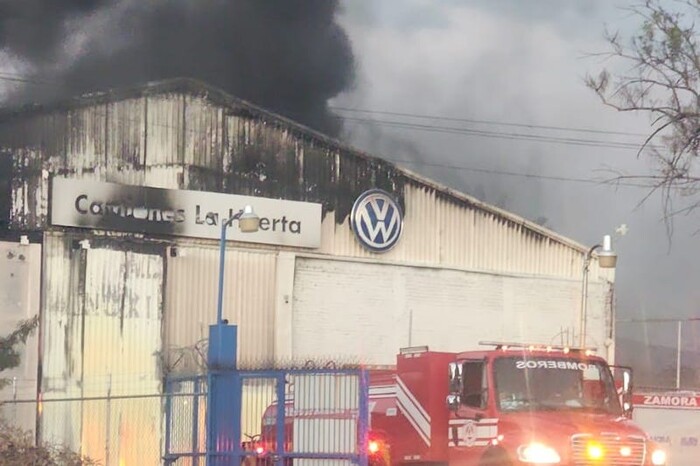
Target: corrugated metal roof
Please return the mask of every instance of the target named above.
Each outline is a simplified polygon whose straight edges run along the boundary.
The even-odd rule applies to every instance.
[[[442,197],[492,216],[528,235],[550,240],[582,253],[588,250],[584,246],[521,217],[434,182],[412,172],[357,150],[318,132],[198,81],[185,78],[150,83],[135,87],[88,94],[48,105],[34,105],[0,111],[2,139],[12,141],[13,125],[18,121],[34,116],[50,116],[38,120],[27,131],[40,132],[49,125],[57,136],[48,139],[41,149],[57,157],[65,157],[65,165],[77,169],[95,168],[95,158],[118,148],[119,157],[107,158],[112,163],[120,163],[132,168],[180,165],[187,173],[189,186],[200,186],[204,189],[229,192],[233,186],[237,192],[258,195],[264,189],[265,195],[282,197],[297,188],[301,197],[324,199],[332,192],[337,222],[342,223],[349,212],[351,203],[359,188],[368,183],[394,193],[402,199],[402,185],[406,183],[435,192],[435,196]],[[106,112],[106,141],[85,139],[87,133],[100,134],[98,127],[75,138],[70,135],[71,119],[85,118],[81,111],[89,112]],[[279,140],[291,137],[309,144],[296,144],[293,151]],[[145,157],[145,127],[155,139]],[[227,173],[224,179],[212,174],[212,170]],[[302,180],[286,180],[285,176],[295,177],[302,174]],[[63,118],[55,112],[65,112],[70,118]],[[254,158],[250,152],[251,146],[255,148]],[[332,173],[344,175],[334,179]],[[128,118],[118,118],[122,113]]]

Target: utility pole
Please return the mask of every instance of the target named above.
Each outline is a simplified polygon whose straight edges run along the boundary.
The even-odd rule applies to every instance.
[[[647,324],[670,323],[676,323],[677,340],[676,357],[676,374],[675,387],[677,390],[681,388],[681,377],[682,355],[682,341],[683,323],[690,322],[700,322],[700,317],[691,317],[689,318],[659,318],[629,319],[620,319],[616,321],[619,323],[638,323]]]

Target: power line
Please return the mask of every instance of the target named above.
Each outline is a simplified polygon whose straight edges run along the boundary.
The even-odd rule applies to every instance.
[[[460,122],[476,124],[492,125],[513,127],[535,129],[542,129],[556,131],[578,132],[596,134],[620,135],[625,136],[647,136],[647,134],[641,133],[626,132],[605,130],[589,128],[582,128],[558,126],[544,125],[521,123],[507,122],[496,120],[488,120],[454,117],[448,117],[433,115],[373,110],[344,107],[330,106],[329,109],[345,112],[380,115],[398,116],[411,118],[444,121]]]
[[[26,77],[20,74],[4,72],[0,72],[0,80],[11,82],[14,82],[26,84],[34,84],[47,85],[52,84],[47,81],[40,80]]]
[[[630,187],[648,189],[652,189],[654,186],[641,184],[625,182],[617,182],[613,180],[605,181],[600,181],[591,179],[559,176],[537,174],[478,168],[468,167],[457,165],[436,163],[401,159],[385,158],[385,160],[397,163],[401,163],[442,168],[448,169],[503,176],[520,177],[530,179],[535,179],[596,185],[601,186],[605,185]]]
[[[506,139],[557,143],[571,145],[639,150],[640,144],[623,142],[582,139],[531,134],[511,133],[434,125],[397,121],[378,120],[364,118],[337,116],[344,120],[367,124],[369,123],[397,128],[448,133],[458,133],[476,136]],[[615,135],[644,136],[643,134],[592,129],[528,124],[497,121],[424,115],[419,114],[359,109],[343,107],[329,107],[334,110],[368,114],[390,115],[433,120],[461,122],[525,128]],[[50,81],[28,78],[21,74],[6,72],[0,72],[0,80],[27,84],[50,85]]]
[[[472,135],[508,139],[527,140],[599,147],[607,147],[621,149],[637,149],[636,145],[629,143],[570,138],[489,131],[433,125],[425,125],[402,122],[349,117],[338,117],[345,120],[390,126],[400,128],[424,130],[429,131]],[[383,158],[388,161],[416,165],[427,166],[494,175],[577,183],[599,185],[609,184],[618,186],[650,189],[654,186],[626,182],[604,181],[582,178],[543,175],[537,174],[478,168],[420,161],[388,158]],[[19,74],[0,72],[0,80],[28,83],[48,84],[48,81],[37,81],[28,79]],[[421,116],[413,114],[404,114],[396,112],[384,112],[354,109],[345,109],[341,107],[331,107],[340,110],[346,110],[369,113],[388,114],[407,116]],[[510,123],[502,123],[507,126],[513,126],[564,130],[568,128]],[[488,122],[488,120],[476,120],[442,117],[424,117],[443,120]],[[582,129],[569,128],[567,129],[588,132],[599,132],[609,134],[634,134]],[[174,127],[170,125],[158,124],[162,126]]]
[[[407,129],[438,133],[455,134],[500,139],[552,143],[567,145],[628,150],[638,151],[642,145],[633,143],[574,138],[568,137],[548,136],[544,135],[482,130],[436,125],[424,124],[387,120],[380,120],[363,118],[338,116],[339,119],[365,124],[390,127],[398,129]],[[657,147],[651,145],[647,147]]]

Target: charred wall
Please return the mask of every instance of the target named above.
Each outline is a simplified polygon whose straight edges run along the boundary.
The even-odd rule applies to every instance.
[[[7,230],[9,226],[12,192],[11,186],[12,180],[12,158],[10,154],[0,151],[0,233]]]
[[[403,173],[391,165],[344,148],[325,136],[232,98],[188,87],[181,91],[167,87],[161,92],[151,92],[140,95],[97,96],[94,100],[37,111],[0,115],[0,147],[12,149],[16,171],[13,187],[17,203],[10,218],[11,227],[17,229],[40,229],[46,226],[49,193],[47,175],[72,176],[119,183],[259,196],[322,203],[325,215],[333,211],[336,223],[342,223],[348,216],[355,198],[366,189],[378,187],[393,193],[403,205]]]
[[[387,256],[394,260],[418,261],[459,267],[577,277],[585,249],[574,242],[520,218],[413,175],[379,159],[368,156],[308,128],[203,85],[188,82],[167,83],[94,95],[52,107],[34,108],[13,113],[0,113],[0,147],[12,151],[14,170],[10,227],[16,231],[41,230],[48,225],[50,176],[63,176],[124,184],[247,195],[322,203],[325,228],[320,252],[359,257],[371,257],[355,240],[347,218],[358,195],[371,188],[382,188],[397,197],[405,213],[406,231],[401,246]]]

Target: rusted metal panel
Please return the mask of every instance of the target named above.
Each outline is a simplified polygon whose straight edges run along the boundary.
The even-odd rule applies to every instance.
[[[208,336],[208,326],[216,321],[216,307],[219,252],[214,243],[203,244],[181,243],[169,257],[167,263],[168,277],[166,287],[166,309],[165,314],[166,328],[164,349],[169,370],[182,373],[201,371],[202,354],[196,353],[203,350],[202,344]],[[274,355],[274,324],[276,253],[259,251],[247,251],[230,247],[227,252],[225,264],[225,287],[223,316],[231,323],[239,325],[239,360],[244,364],[271,360]]]
[[[80,401],[81,398],[159,394],[161,375],[160,357],[162,321],[163,257],[155,251],[131,251],[109,246],[109,240],[85,250],[69,236],[53,233],[46,236],[45,253],[44,291],[46,303],[43,316],[43,371],[41,386],[43,400],[40,425],[42,438],[61,441],[95,458],[115,464],[131,450],[142,452],[160,444],[160,428],[161,416],[158,402],[152,400],[141,403],[112,403],[105,400]],[[156,464],[158,449],[153,460],[140,464]]]

